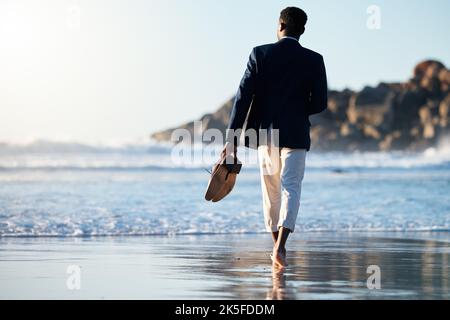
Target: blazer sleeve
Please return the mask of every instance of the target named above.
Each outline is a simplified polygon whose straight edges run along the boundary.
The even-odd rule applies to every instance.
[[[235,99],[230,117],[230,120],[228,128],[230,130],[235,130],[242,129],[244,124],[253,99],[255,93],[256,83],[257,64],[256,57],[256,51],[257,50],[253,49],[250,55],[245,72],[239,86]]]
[[[322,56],[319,56],[318,62],[316,64],[317,66],[314,72],[313,80],[311,89],[310,102],[308,113],[310,115],[317,114],[327,109],[328,99],[328,91],[326,71],[324,61]]]

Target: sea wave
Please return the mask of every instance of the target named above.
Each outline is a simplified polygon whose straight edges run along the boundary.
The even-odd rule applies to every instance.
[[[168,231],[164,230],[146,231],[142,232],[138,231],[134,232],[85,232],[79,229],[74,231],[71,233],[60,233],[55,231],[39,233],[33,232],[10,232],[0,233],[0,238],[48,238],[52,237],[65,238],[84,238],[107,237],[132,237],[155,236],[162,236],[205,235],[234,235],[257,234],[264,234],[268,232],[261,230],[257,231],[253,230],[209,231],[185,230],[177,231]],[[395,227],[376,228],[366,227],[365,228],[359,227],[355,228],[349,227],[345,229],[336,229],[324,227],[320,228],[309,228],[300,226],[295,230],[302,233],[333,233],[337,232],[358,233],[373,233],[396,232],[450,232],[450,228],[442,226],[433,226],[413,228]]]
[[[0,143],[0,170],[31,170],[35,169],[44,170],[141,170],[190,169],[209,168],[215,162],[221,150],[221,146],[206,147],[202,145],[194,145],[183,150],[190,155],[182,160],[171,144],[151,142],[146,142],[115,144],[86,144],[71,142],[54,142],[41,140],[25,144],[18,144]],[[446,146],[435,147],[422,152],[313,152],[308,153],[307,164],[308,168],[315,169],[338,169],[379,168],[402,168],[406,169],[417,168],[450,168],[450,149]],[[239,150],[240,158],[246,167],[257,167],[257,155],[255,151],[243,148]]]
[[[0,156],[0,196],[0,237],[77,237],[209,234],[235,234],[264,232],[264,224],[261,210],[259,178],[256,171],[240,179],[233,193],[223,202],[214,204],[203,201],[208,175],[192,171],[210,166],[207,160],[202,163],[180,164],[172,162],[170,146],[154,145],[140,146],[146,151],[127,151],[129,147],[100,148],[81,151],[46,151],[6,152],[4,148]],[[437,149],[422,153],[381,152],[377,153],[308,153],[307,170],[320,170],[319,174],[309,174],[303,192],[298,230],[302,232],[379,232],[450,231],[450,205],[448,196],[449,190],[450,158],[448,154]],[[60,172],[48,175],[49,170],[112,170],[121,172],[94,173],[89,172],[85,174]],[[326,170],[346,171],[354,169],[367,170],[362,174],[331,174]],[[394,168],[394,173],[401,171],[401,175],[385,172],[385,168]],[[246,165],[246,170],[250,168],[257,170],[256,165]],[[143,170],[135,175],[131,170]],[[428,168],[439,168],[438,173]],[[33,172],[38,169],[47,171],[43,172]],[[413,169],[413,174],[404,174]]]

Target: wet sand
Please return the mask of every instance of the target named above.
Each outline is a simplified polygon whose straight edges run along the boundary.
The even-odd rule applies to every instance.
[[[444,232],[435,233],[349,234],[315,233],[294,235],[288,244],[289,265],[284,272],[273,272],[270,261],[271,241],[268,234],[247,235],[217,235],[158,237],[90,238],[0,238],[0,299],[221,299],[450,299],[450,233]],[[381,270],[381,290],[371,290],[367,289],[367,267],[376,264]],[[67,285],[69,265],[81,267],[79,290],[69,290]]]

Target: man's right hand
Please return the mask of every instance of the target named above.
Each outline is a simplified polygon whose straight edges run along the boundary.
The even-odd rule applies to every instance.
[[[227,142],[224,147],[221,154],[222,157],[225,158],[233,154],[236,156],[235,151],[234,145],[229,142]]]

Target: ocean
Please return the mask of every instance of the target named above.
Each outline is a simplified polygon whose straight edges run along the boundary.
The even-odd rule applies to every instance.
[[[214,204],[203,200],[209,176],[206,170],[212,166],[214,156],[206,157],[200,161],[174,161],[174,151],[169,145],[149,143],[112,146],[71,143],[53,143],[41,141],[28,144],[0,144],[0,237],[72,237],[225,234],[243,234],[264,232],[259,176],[254,154],[250,153],[231,195],[221,202]],[[430,149],[423,153],[390,152],[366,153],[320,153],[312,151],[307,155],[307,168],[303,184],[301,206],[297,224],[297,232],[384,232],[396,231],[407,232],[424,231],[431,232],[450,231],[450,151],[438,149]]]

